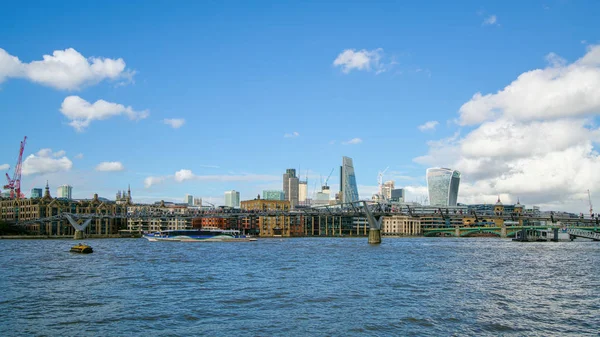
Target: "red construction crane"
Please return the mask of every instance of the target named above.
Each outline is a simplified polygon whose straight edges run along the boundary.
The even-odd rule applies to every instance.
[[[21,178],[22,158],[27,137],[26,135],[21,143],[19,155],[16,165],[14,169],[13,177],[12,180],[7,172],[6,177],[9,183],[3,187],[10,190],[10,197],[11,199],[15,198],[18,199],[22,197],[20,186]]]

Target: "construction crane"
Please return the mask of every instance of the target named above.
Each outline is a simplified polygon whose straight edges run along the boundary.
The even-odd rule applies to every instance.
[[[14,169],[13,177],[12,180],[8,173],[6,173],[6,176],[8,183],[2,188],[10,190],[10,199],[18,199],[23,197],[20,186],[21,182],[22,160],[27,137],[26,135],[20,145],[20,149],[18,158],[17,163]]]
[[[590,215],[592,218],[593,214],[593,209],[591,199],[591,195],[589,189],[587,191],[588,195],[589,209]]]
[[[324,186],[328,186],[327,184],[334,170],[334,168],[332,168],[332,169],[325,181]]]
[[[381,170],[378,174],[378,178],[379,194],[380,198],[384,197],[383,196],[383,177],[385,173],[389,168],[389,166],[387,167],[382,172]]]

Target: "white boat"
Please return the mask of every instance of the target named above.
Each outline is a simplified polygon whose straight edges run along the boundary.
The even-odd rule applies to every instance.
[[[150,241],[169,241],[192,242],[198,241],[217,242],[242,241],[256,241],[257,239],[251,236],[242,234],[237,230],[225,230],[214,227],[205,227],[200,229],[193,229],[171,230],[160,231],[144,235],[144,237]]]

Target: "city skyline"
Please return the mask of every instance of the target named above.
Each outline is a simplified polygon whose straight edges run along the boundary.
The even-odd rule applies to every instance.
[[[426,167],[450,167],[462,172],[458,203],[494,203],[499,194],[504,203],[520,203],[579,213],[588,211],[587,189],[591,192],[592,204],[600,206],[600,157],[598,153],[600,100],[600,40],[594,14],[600,9],[599,3],[543,2],[531,1],[516,11],[507,4],[486,2],[453,4],[438,2],[435,14],[424,4],[350,5],[341,16],[335,3],[230,6],[198,3],[164,12],[165,4],[149,3],[142,10],[133,4],[70,4],[78,14],[65,21],[53,4],[7,4],[0,16],[0,26],[6,37],[0,43],[0,95],[4,145],[0,150],[0,173],[12,175],[21,139],[27,135],[21,189],[26,195],[50,181],[54,192],[59,185],[71,185],[74,199],[88,198],[95,193],[108,198],[130,183],[137,202],[181,201],[186,192],[218,205],[224,203],[224,191],[235,189],[243,200],[253,199],[264,190],[281,190],[281,173],[293,166],[300,181],[306,181],[307,198],[313,198],[332,169],[330,199],[340,190],[339,162],[342,156],[353,158],[360,200],[378,193],[378,172],[389,166],[385,179],[406,192],[406,201],[418,201],[427,195]],[[140,9],[146,15],[131,15]]]

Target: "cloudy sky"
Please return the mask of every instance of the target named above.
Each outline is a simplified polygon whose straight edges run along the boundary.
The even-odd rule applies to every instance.
[[[338,189],[341,156],[353,157],[361,198],[369,198],[377,189],[377,173],[389,167],[384,177],[407,189],[409,200],[422,201],[426,198],[425,168],[433,166],[452,167],[462,172],[459,203],[491,203],[497,199],[550,209],[587,212],[587,189],[600,210],[600,158],[598,154],[600,99],[600,25],[594,13],[600,13],[600,1],[531,0],[524,3],[478,1],[417,3],[334,2],[314,1],[293,4],[277,1],[204,3],[173,6],[172,2],[63,2],[61,7],[53,3],[10,2],[0,13],[0,110],[3,140],[0,149],[0,171],[12,173],[21,139],[27,135],[22,185],[26,193],[49,182],[55,194],[57,185],[72,184],[74,198],[88,198],[94,193],[111,198],[130,183],[135,201],[182,200],[188,193],[220,205],[225,190],[237,189],[243,199],[253,198],[264,189],[282,189],[281,177],[286,168],[297,168],[313,193],[335,167],[328,184]]]

